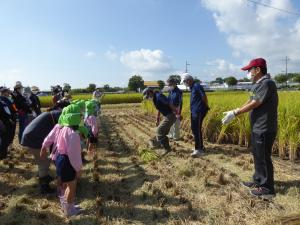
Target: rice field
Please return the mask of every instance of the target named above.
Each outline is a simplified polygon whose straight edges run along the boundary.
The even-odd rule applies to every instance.
[[[248,114],[240,116],[230,124],[226,126],[222,126],[221,121],[224,112],[239,107],[249,99],[249,92],[209,92],[208,95],[210,110],[205,119],[203,126],[203,130],[204,136],[209,142],[223,144],[235,144],[248,147],[250,144],[250,126]],[[278,131],[277,140],[274,146],[273,152],[281,158],[294,161],[300,158],[300,92],[282,92],[279,92],[278,123],[279,127]],[[142,95],[138,93],[132,93],[128,94],[106,94],[102,100],[102,104],[138,103],[142,102],[142,108],[146,113],[151,114],[155,113],[156,110],[152,103],[148,101],[142,101]],[[190,124],[189,97],[189,93],[185,93],[183,99],[184,103],[182,112],[184,119],[182,123],[182,128],[191,134]],[[52,103],[51,100],[51,96],[44,96],[40,98],[43,107],[50,107]],[[77,95],[72,96],[72,99],[81,99],[86,100],[91,98],[91,95],[87,94]]]
[[[212,93],[208,93],[208,97],[210,108],[203,125],[203,130],[204,136],[209,142],[218,143],[226,143],[237,144],[241,146],[249,146],[250,142],[250,126],[248,114],[240,116],[230,124],[222,127],[221,120],[223,116],[223,112],[237,108],[247,101],[249,97],[249,93],[245,92],[214,92]],[[276,142],[273,150],[275,154],[279,155],[280,158],[285,159],[289,158],[292,162],[300,158],[300,92],[279,92],[278,123],[279,128]],[[183,100],[183,108],[182,112],[183,116],[182,128],[191,134],[190,123],[190,113],[189,109],[190,105],[189,98],[189,94],[185,94]],[[154,113],[156,111],[152,103],[148,101],[144,101],[141,106],[146,113]]]
[[[102,104],[112,104],[131,103],[140,103],[142,100],[142,95],[138,93],[130,93],[128,94],[105,94],[103,98],[102,99]],[[39,98],[41,102],[41,104],[43,108],[50,107],[52,106],[52,96],[40,96]],[[72,99],[75,100],[77,99],[88,100],[92,98],[92,95],[90,94],[81,94],[79,95],[72,95]]]
[[[182,139],[176,142],[172,140],[170,144],[172,151],[164,157],[149,149],[148,142],[155,134],[156,126],[153,106],[145,101],[142,108],[139,104],[124,104],[104,105],[98,121],[99,127],[98,145],[93,156],[83,149],[83,154],[87,160],[84,164],[81,178],[78,181],[76,199],[82,211],[78,216],[66,217],[62,212],[59,201],[55,194],[51,195],[43,195],[38,192],[39,182],[36,176],[37,168],[31,154],[20,146],[16,137],[6,160],[0,161],[0,225],[94,225],[98,224],[115,225],[139,224],[188,225],[204,224],[215,225],[234,225],[238,224],[249,225],[266,225],[299,224],[300,220],[300,169],[299,164],[274,158],[273,162],[276,169],[275,180],[276,197],[269,201],[254,197],[249,194],[249,190],[241,186],[239,182],[251,179],[254,168],[254,163],[251,155],[246,148],[235,145],[206,143],[207,154],[202,157],[195,159],[190,157],[194,137],[188,132],[189,123],[188,118],[188,105],[185,104],[185,120],[182,128]],[[214,99],[223,99],[217,92],[209,96],[212,104]],[[55,168],[52,162],[50,174],[54,177],[56,173]],[[143,110],[146,105],[150,113],[146,114]],[[55,189],[55,180],[50,185]],[[188,95],[184,100],[188,104]],[[211,112],[216,110],[213,105]],[[215,115],[221,114],[220,110]]]

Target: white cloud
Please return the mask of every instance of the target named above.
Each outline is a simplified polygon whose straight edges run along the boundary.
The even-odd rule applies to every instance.
[[[106,58],[108,58],[108,59],[113,61],[117,59],[118,59],[119,55],[118,53],[113,46],[110,46],[109,50],[107,50],[105,54]]]
[[[215,59],[217,60],[210,61],[206,63],[210,68],[205,70],[206,74],[205,80],[206,79],[210,80],[213,78],[220,77],[235,76],[238,74],[240,74],[240,70],[241,66],[240,65],[236,65],[229,62],[224,59]]]
[[[86,52],[84,56],[88,58],[92,58],[96,56],[96,53],[92,51],[88,51],[87,54]]]
[[[250,3],[244,0],[228,0],[224,1],[206,0],[202,0],[202,5],[212,12],[217,26],[220,31],[225,33],[228,43],[233,49],[233,56],[241,58],[243,60],[258,57],[263,57],[267,59],[269,70],[274,73],[280,72],[285,69],[284,57],[287,56],[291,59],[289,63],[290,71],[295,70],[300,70],[300,19],[296,20],[296,18],[290,15],[271,8],[261,6]],[[275,7],[290,11],[294,10],[290,0],[262,0],[261,2]]]
[[[171,64],[169,62],[168,58],[165,56],[163,51],[161,50],[139,49],[141,50],[136,50],[128,52],[123,52],[120,58],[121,63],[133,70],[135,72],[141,73],[143,74],[144,72],[152,74],[159,73],[165,73],[171,70],[172,68]]]

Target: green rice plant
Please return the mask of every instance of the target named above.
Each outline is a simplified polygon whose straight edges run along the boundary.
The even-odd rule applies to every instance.
[[[155,160],[159,158],[159,155],[155,152],[152,150],[145,148],[139,150],[139,155],[141,159],[145,162],[149,162]]]
[[[211,142],[224,143],[230,143],[237,144],[241,146],[250,146],[251,130],[249,116],[246,114],[240,116],[231,123],[222,127],[221,120],[223,116],[223,112],[237,108],[244,104],[249,98],[249,92],[233,92],[207,92],[210,109],[203,123],[203,134],[206,139]],[[288,158],[293,161],[300,158],[300,91],[289,92],[283,91],[278,93],[279,97],[278,116],[278,132],[273,151],[278,153],[279,157],[284,158],[290,157]],[[183,99],[183,106],[182,113],[184,121],[182,121],[182,127],[185,131],[190,132],[190,93],[185,93]],[[149,114],[157,112],[152,103],[143,103],[142,109]]]
[[[141,106],[143,109],[146,115],[147,113],[147,115],[155,113],[156,110],[154,106],[152,101],[144,100],[143,100],[141,104]]]
[[[101,101],[102,104],[113,104],[132,103],[140,103],[142,100],[142,94],[138,93],[130,93],[126,94],[105,94]],[[52,96],[40,96],[39,98],[41,102],[42,107],[45,108],[51,107],[53,105],[52,102]],[[74,100],[79,99],[84,100],[88,100],[92,98],[92,95],[90,94],[81,94],[77,95],[72,95],[72,99]]]

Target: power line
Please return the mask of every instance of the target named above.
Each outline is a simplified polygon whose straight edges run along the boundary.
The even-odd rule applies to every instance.
[[[246,1],[259,5],[270,8],[283,12],[296,16],[300,16],[300,15],[299,13],[290,11],[283,9],[271,6],[271,5],[266,4],[252,0],[246,0]]]

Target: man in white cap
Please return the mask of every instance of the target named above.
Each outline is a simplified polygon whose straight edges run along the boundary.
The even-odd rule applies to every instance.
[[[194,157],[198,157],[204,155],[204,150],[205,150],[203,142],[202,131],[202,124],[205,117],[209,109],[207,96],[203,88],[200,84],[200,83],[195,82],[193,77],[190,74],[186,73],[182,75],[182,83],[189,87],[191,92],[190,99],[191,124],[191,127],[193,134],[195,142],[195,148],[190,156]]]

